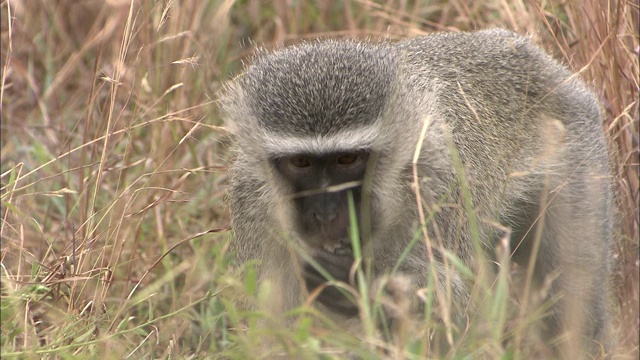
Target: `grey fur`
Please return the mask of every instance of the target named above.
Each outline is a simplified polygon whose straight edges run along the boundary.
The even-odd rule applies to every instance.
[[[526,260],[536,229],[536,219],[542,206],[545,210],[535,277],[541,283],[557,274],[550,290],[551,296],[563,294],[546,321],[548,335],[559,335],[567,324],[578,318],[586,338],[604,344],[608,327],[607,290],[613,213],[611,180],[599,104],[582,82],[523,36],[496,29],[469,33],[438,33],[394,43],[365,43],[330,40],[302,44],[259,56],[245,72],[228,84],[219,101],[234,139],[237,158],[231,170],[230,203],[235,237],[233,245],[240,262],[260,258],[260,281],[269,281],[278,297],[271,306],[276,313],[300,305],[306,293],[300,285],[298,258],[290,245],[305,249],[304,241],[290,231],[287,188],[277,180],[267,159],[275,154],[316,153],[371,147],[378,155],[371,188],[371,208],[374,225],[370,241],[374,273],[379,277],[390,271],[419,228],[411,161],[425,120],[430,121],[418,163],[421,196],[427,212],[435,212],[434,220],[426,224],[432,241],[455,253],[471,270],[478,266],[459,174],[450,150],[452,143],[458,152],[478,222],[479,237],[486,249],[494,248],[499,232],[493,224],[499,223],[512,228],[514,245],[527,235],[518,260]],[[430,270],[425,243],[419,240],[399,268],[403,276],[409,276],[415,288],[424,287]],[[456,309],[464,309],[469,298],[469,283],[437,264],[441,277],[451,281]],[[585,345],[592,353],[597,346]]]

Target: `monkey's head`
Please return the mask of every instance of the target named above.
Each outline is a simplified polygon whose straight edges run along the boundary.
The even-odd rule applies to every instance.
[[[353,196],[356,214],[365,211],[371,216],[371,231],[375,233],[378,222],[389,217],[378,210],[386,206],[378,203],[377,191],[385,191],[384,187],[376,186],[382,176],[393,178],[400,171],[392,170],[380,175],[375,171],[381,161],[394,162],[395,144],[401,142],[393,134],[401,131],[387,127],[391,117],[403,115],[389,106],[392,98],[397,97],[396,88],[398,65],[396,50],[387,44],[368,44],[339,41],[325,41],[299,45],[259,56],[247,70],[228,85],[221,99],[221,107],[227,116],[227,126],[235,137],[239,154],[244,158],[244,165],[254,169],[242,170],[244,174],[253,172],[256,178],[268,178],[273,183],[261,189],[263,196],[271,196],[271,203],[285,203],[287,224],[280,224],[284,230],[293,232],[296,237],[311,247],[337,253],[348,251],[350,218],[349,193]],[[361,209],[364,179],[373,177],[368,209]]]

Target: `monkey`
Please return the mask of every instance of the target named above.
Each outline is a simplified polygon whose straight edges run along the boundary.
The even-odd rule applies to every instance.
[[[527,38],[507,30],[493,29],[470,32],[443,32],[397,41],[319,40],[259,53],[240,75],[226,83],[218,99],[226,126],[233,137],[234,161],[230,169],[228,196],[233,234],[232,246],[240,265],[257,259],[258,282],[271,288],[270,311],[281,313],[299,306],[315,291],[317,307],[344,320],[358,317],[359,307],[344,289],[326,285],[329,280],[355,286],[354,227],[358,229],[367,280],[373,289],[394,276],[419,305],[416,291],[431,286],[451,300],[450,313],[459,320],[471,299],[474,283],[446,262],[452,255],[473,272],[489,260],[507,231],[511,260],[531,270],[532,284],[546,284],[545,298],[550,305],[541,321],[543,339],[557,356],[566,357],[575,349],[596,355],[608,342],[609,315],[607,307],[611,241],[614,229],[613,191],[600,105],[596,97],[580,79]]]

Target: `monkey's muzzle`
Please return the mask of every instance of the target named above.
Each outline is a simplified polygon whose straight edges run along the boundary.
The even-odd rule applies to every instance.
[[[353,256],[353,253],[351,244],[345,244],[347,243],[338,242],[340,243],[326,244],[322,247],[326,251],[337,256]]]

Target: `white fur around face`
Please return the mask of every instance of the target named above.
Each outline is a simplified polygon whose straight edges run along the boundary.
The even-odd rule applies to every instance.
[[[349,130],[343,131],[337,134],[323,136],[299,137],[275,134],[271,134],[262,145],[266,154],[270,155],[297,154],[303,153],[322,154],[349,151],[356,149],[366,149],[371,148],[380,132],[379,126],[375,125],[361,128],[357,130]]]

